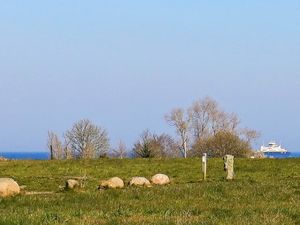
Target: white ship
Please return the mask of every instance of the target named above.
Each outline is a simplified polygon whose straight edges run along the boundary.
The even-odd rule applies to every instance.
[[[265,157],[270,158],[285,158],[289,156],[291,154],[287,150],[281,147],[281,145],[277,145],[276,142],[272,141],[266,146],[261,146],[261,148],[259,152],[263,153]]]

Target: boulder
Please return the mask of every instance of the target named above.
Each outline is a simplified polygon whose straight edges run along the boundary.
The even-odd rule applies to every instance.
[[[74,179],[69,179],[66,181],[66,185],[65,188],[67,189],[71,189],[78,188],[80,185],[78,181]]]
[[[0,178],[0,197],[8,197],[16,195],[20,193],[20,188],[18,184],[13,179],[9,178]]]
[[[99,189],[108,189],[112,188],[113,189],[118,188],[122,188],[124,187],[124,183],[123,180],[118,177],[115,177],[111,178],[107,180],[101,180],[99,185],[98,188]]]
[[[129,185],[132,186],[143,186],[150,187],[151,185],[149,181],[149,180],[144,177],[132,177],[130,181],[129,180]]]
[[[164,174],[157,174],[155,175],[151,178],[151,182],[154,184],[159,185],[165,185],[170,183],[170,180],[168,176]]]

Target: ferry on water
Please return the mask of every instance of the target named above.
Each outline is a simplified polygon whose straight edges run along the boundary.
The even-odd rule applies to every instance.
[[[273,141],[266,146],[261,146],[260,153],[263,153],[264,157],[269,158],[287,158],[292,154],[285,149],[280,146],[282,145],[277,145],[277,143]]]

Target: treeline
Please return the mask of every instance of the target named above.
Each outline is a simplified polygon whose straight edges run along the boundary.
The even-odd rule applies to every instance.
[[[211,98],[207,97],[196,101],[187,109],[181,108],[176,108],[169,112],[165,117],[167,123],[175,129],[177,136],[173,137],[168,134],[155,134],[146,129],[139,137],[131,149],[127,148],[124,142],[120,141],[116,148],[110,148],[109,137],[107,131],[100,126],[95,125],[87,119],[76,122],[71,129],[66,131],[62,142],[58,135],[53,132],[48,132],[48,147],[50,151],[52,159],[93,158],[109,157],[122,158],[130,157],[151,158],[157,157],[161,158],[182,157],[198,157],[205,153],[212,157],[219,157],[227,154],[231,154],[237,157],[249,157],[252,153],[251,143],[260,136],[257,131],[247,128],[240,127],[240,121],[237,115],[233,113],[228,113],[221,109],[217,102]]]

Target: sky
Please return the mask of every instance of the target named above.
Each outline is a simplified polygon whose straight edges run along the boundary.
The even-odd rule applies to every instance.
[[[175,107],[188,107],[195,100],[208,96],[214,98],[226,111],[238,113],[243,126],[252,128],[261,132],[261,137],[256,143],[256,147],[273,139],[283,144],[289,151],[300,151],[300,135],[299,131],[300,119],[300,4],[298,0],[205,1],[193,0],[182,1],[176,0],[127,1],[117,0],[105,1],[97,0],[81,1],[77,0],[25,1],[18,0],[8,1],[2,0],[0,7],[0,151],[46,151],[47,131],[52,130],[61,135],[77,121],[86,118],[107,129],[113,147],[120,140],[125,141],[129,149],[145,128],[160,133],[165,132],[175,135],[174,130],[164,121],[164,115]]]

